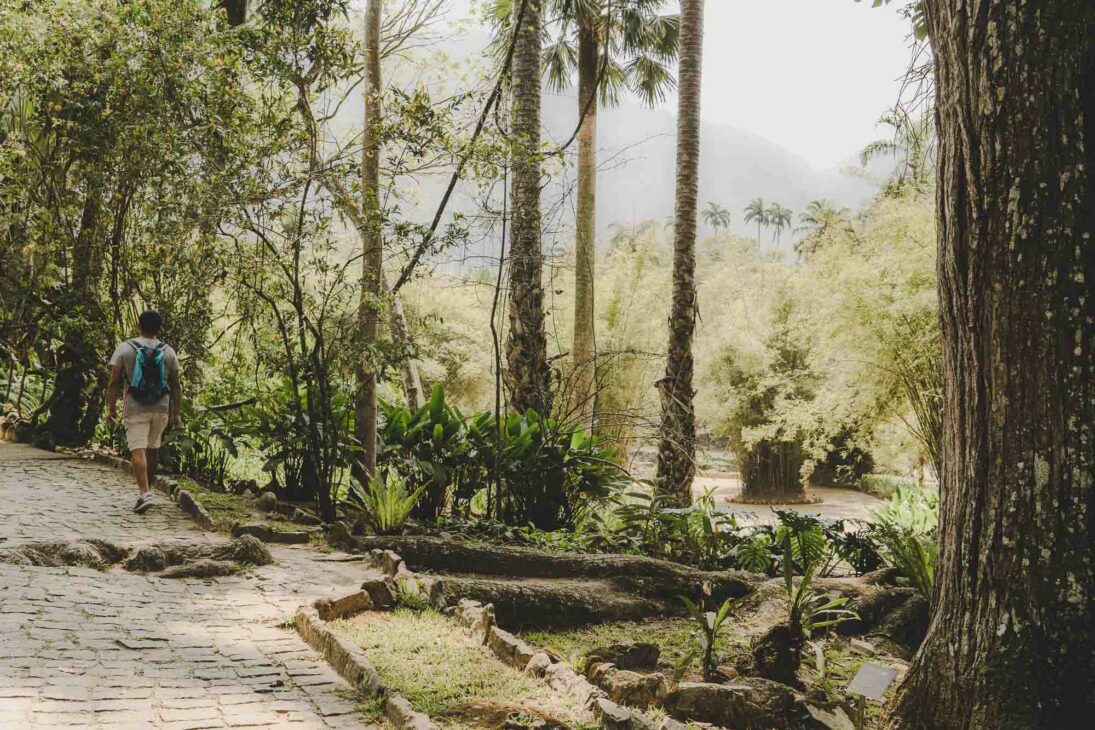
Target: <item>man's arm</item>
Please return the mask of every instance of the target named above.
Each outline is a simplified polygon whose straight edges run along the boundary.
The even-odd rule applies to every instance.
[[[182,425],[181,418],[181,387],[178,368],[170,372],[169,376],[170,398],[170,407],[169,424],[173,427],[179,427]]]
[[[112,422],[116,420],[117,416],[116,409],[116,403],[118,396],[118,385],[121,381],[122,377],[122,366],[113,364],[110,368],[110,376],[106,396],[108,408],[108,421]]]

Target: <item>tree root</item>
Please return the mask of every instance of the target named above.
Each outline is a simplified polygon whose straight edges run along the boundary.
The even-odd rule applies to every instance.
[[[710,590],[706,600],[720,602],[728,598],[739,598],[751,592],[755,583],[766,580],[764,576],[737,571],[703,571],[666,561],[642,556],[606,554],[550,553],[525,547],[493,545],[428,536],[357,536],[341,535],[340,547],[365,552],[375,549],[389,549],[399,554],[411,569],[451,573],[475,573],[485,575],[532,578],[573,578],[609,581],[620,590],[657,601],[675,601],[682,595],[698,599],[704,592],[705,584]]]
[[[254,537],[244,536],[227,543],[209,544],[158,543],[142,545],[135,548],[120,546],[101,540],[91,539],[26,544],[0,553],[0,563],[44,567],[82,567],[105,570],[119,564],[128,572],[143,573],[156,573],[179,567],[192,567],[162,573],[162,577],[207,577],[199,574],[224,575],[238,571],[239,565],[266,565],[272,563],[273,559],[266,547]]]

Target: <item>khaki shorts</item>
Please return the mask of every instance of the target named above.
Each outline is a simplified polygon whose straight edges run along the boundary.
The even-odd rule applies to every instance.
[[[162,435],[168,423],[168,414],[164,412],[147,412],[133,414],[125,417],[124,422],[128,447],[130,451],[149,448],[159,449]]]

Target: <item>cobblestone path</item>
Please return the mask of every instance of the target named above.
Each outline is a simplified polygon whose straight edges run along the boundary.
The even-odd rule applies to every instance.
[[[174,730],[237,727],[282,728],[365,728],[346,684],[283,623],[298,606],[319,597],[350,593],[369,574],[367,569],[347,556],[294,547],[271,547],[277,563],[229,578],[173,580],[131,574],[118,569],[107,572],[78,568],[42,568],[0,564],[0,728],[164,728]],[[0,442],[0,550],[35,541],[98,538],[125,545],[164,540],[209,541],[225,539],[198,531],[175,505],[158,493],[156,506],[142,517],[128,511],[136,494],[129,476],[102,465]]]

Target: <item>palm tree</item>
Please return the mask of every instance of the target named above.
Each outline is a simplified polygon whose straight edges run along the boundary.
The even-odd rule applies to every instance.
[[[362,216],[365,226],[361,234],[363,247],[361,297],[357,314],[358,337],[363,350],[357,363],[356,376],[358,389],[355,404],[355,436],[361,447],[361,459],[354,469],[355,477],[363,484],[375,473],[377,454],[377,361],[375,350],[379,326],[379,305],[382,294],[383,241],[380,226],[379,170],[380,165],[382,113],[381,106],[382,93],[380,59],[382,0],[368,0],[365,17],[366,65],[365,106],[361,176],[362,200]]]
[[[692,349],[696,321],[695,252],[700,141],[700,117],[703,17],[703,0],[681,0],[676,189],[672,296],[665,376],[657,382],[661,408],[661,428],[655,489],[679,505],[691,505],[691,489],[695,471],[695,421],[693,380],[694,364]]]
[[[511,406],[520,413],[530,409],[545,415],[550,407],[549,365],[547,360],[545,318],[543,307],[540,185],[541,171],[540,147],[541,135],[541,84],[542,17],[541,0],[522,0],[515,4],[512,25],[515,29],[511,84],[512,104],[511,136],[513,148],[512,159],[513,180],[510,193],[512,214],[512,237],[510,256],[510,299],[505,378]]]
[[[834,227],[847,219],[851,211],[845,207],[837,208],[832,200],[826,198],[811,201],[804,212],[799,215],[799,220],[802,225],[799,229],[815,233],[821,233]]]
[[[703,220],[717,232],[720,228],[725,229],[729,228],[731,221],[731,216],[730,211],[713,201],[709,201],[702,213]]]
[[[744,221],[747,223],[756,221],[758,227],[757,244],[758,251],[760,250],[761,242],[761,227],[769,225],[768,214],[768,210],[765,206],[763,198],[757,197],[750,201],[744,210]]]
[[[890,138],[880,139],[870,143],[860,152],[860,162],[864,167],[872,160],[887,156],[892,156],[900,161],[900,166],[896,174],[897,181],[909,180],[915,184],[922,182],[929,173],[934,146],[934,126],[931,119],[925,116],[918,119],[911,118],[906,110],[899,107],[894,107],[883,114],[878,120],[878,125],[891,128]]]
[[[793,220],[793,213],[790,209],[785,207],[778,203],[773,202],[766,211],[766,222],[774,228],[774,242],[777,248],[778,248],[782,230],[790,227]]]
[[[575,371],[573,399],[579,420],[588,428],[592,427],[595,374],[594,297],[596,182],[596,125],[598,104],[616,104],[621,91],[628,88],[650,107],[663,100],[675,84],[669,65],[676,57],[679,32],[677,17],[658,15],[668,0],[632,0],[626,3],[606,3],[601,0],[551,0],[550,25],[554,25],[554,42],[544,49],[544,71],[550,88],[562,91],[570,86],[572,73],[577,71],[579,128],[575,261],[575,316],[572,353]]]

